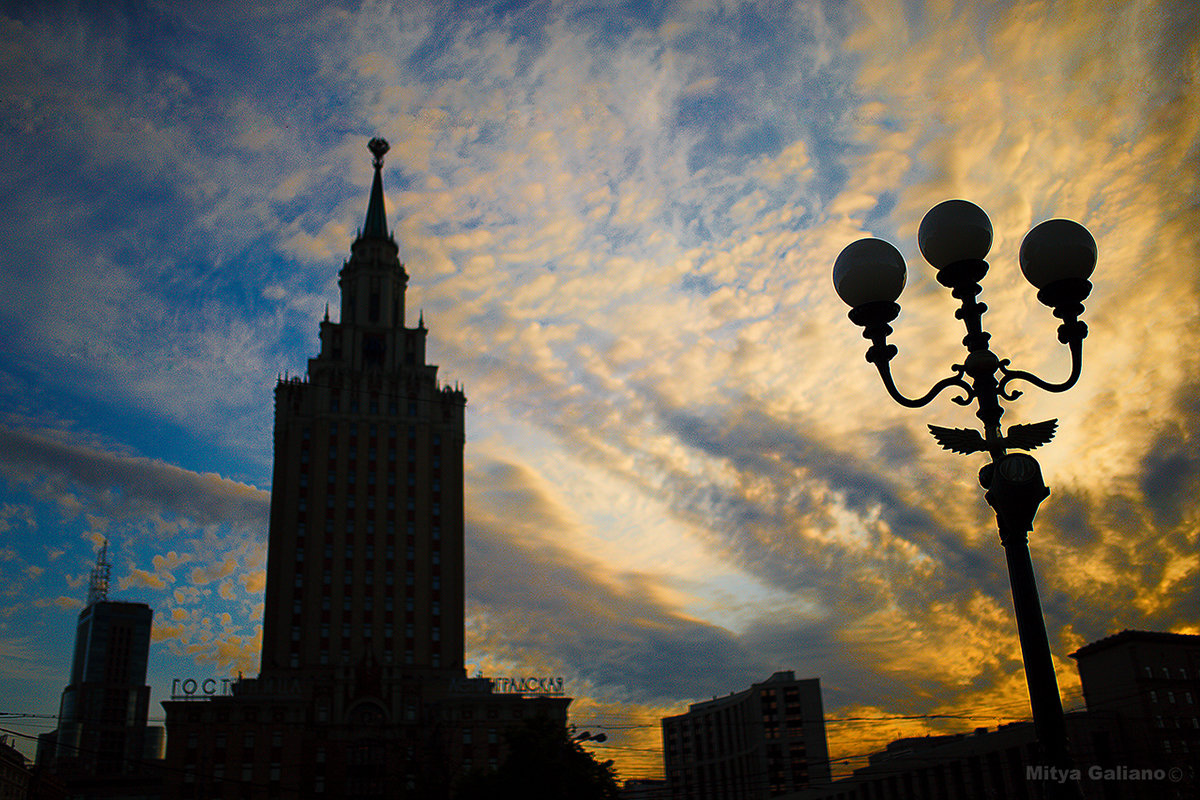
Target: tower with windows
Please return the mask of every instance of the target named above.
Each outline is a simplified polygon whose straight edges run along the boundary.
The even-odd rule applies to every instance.
[[[422,317],[413,328],[405,324],[406,271],[386,223],[382,171],[387,142],[376,137],[369,144],[375,170],[364,223],[339,274],[341,309],[337,323],[327,313],[319,328],[320,349],[303,376],[281,378],[275,389],[274,461],[260,675],[231,682],[229,694],[165,700],[167,743],[163,798],[451,798],[463,774],[498,764],[504,753],[504,731],[534,717],[549,717],[565,724],[570,698],[496,692],[492,680],[466,677],[464,651],[464,393],[437,381],[437,367],[426,363],[426,328]]]
[[[413,670],[461,670],[463,663],[463,462],[465,397],[459,389],[438,385],[436,366],[425,363],[426,329],[421,319],[415,327],[405,326],[405,289],[408,277],[385,221],[382,169],[387,143],[379,137],[370,141],[375,171],[365,222],[339,275],[341,320],[320,322],[320,354],[309,360],[307,376],[281,379],[276,388],[275,448],[262,659],[263,673],[292,670],[321,673],[367,662],[402,665]]]

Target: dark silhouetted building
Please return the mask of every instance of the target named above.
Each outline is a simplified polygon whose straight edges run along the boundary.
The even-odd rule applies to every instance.
[[[90,583],[87,604],[78,617],[70,680],[62,693],[57,730],[39,736],[37,765],[64,779],[73,793],[83,796],[111,796],[132,791],[137,795],[158,793],[153,784],[157,764],[162,757],[163,729],[147,725],[151,689],[146,680],[153,610],[144,603],[107,600],[108,578],[107,541],[100,553]]]
[[[382,173],[386,141],[371,142],[375,171],[364,224],[339,275],[341,320],[320,322],[320,353],[309,361],[306,376],[280,379],[275,391],[274,458],[261,669],[258,679],[236,681],[227,697],[167,701],[167,797],[358,797],[446,797],[463,771],[496,765],[502,757],[504,731],[532,716],[550,716],[565,723],[569,698],[496,693],[491,680],[466,677],[464,666],[463,452],[465,396],[461,390],[438,383],[436,366],[426,363],[426,328],[422,318],[411,328],[405,322],[406,271],[386,223]]]
[[[1104,722],[1102,728],[1096,731],[1090,744],[1102,760],[1135,768],[1180,769],[1181,781],[1167,781],[1146,795],[1158,799],[1200,796],[1200,685],[1200,636],[1160,632],[1127,630],[1086,645],[1070,655],[1077,663],[1088,713]]]
[[[24,756],[17,749],[11,745],[6,737],[0,737],[0,800],[27,800],[30,791],[31,775]]]
[[[687,713],[662,720],[665,772],[672,800],[749,800],[773,797],[828,782],[830,774],[819,679],[796,680],[792,671],[781,671],[741,692],[691,705]]]
[[[908,800],[915,797],[954,800],[994,797],[1040,800],[1059,796],[1054,785],[1071,779],[1086,797],[1107,800],[1192,800],[1200,795],[1200,636],[1128,630],[1084,646],[1075,652],[1087,710],[1065,715],[1074,774],[1065,776],[1052,773],[1040,755],[1032,723],[1011,723],[991,732],[984,727],[971,734],[907,738],[892,742],[850,777],[797,795],[797,800]]]
[[[795,795],[795,800],[913,800],[920,798],[943,800],[976,800],[980,798],[1011,798],[1015,800],[1050,800],[1058,796],[1052,793],[1046,777],[1030,771],[1044,765],[1039,757],[1034,728],[1031,723],[1011,723],[993,730],[978,728],[970,733],[902,738],[889,743],[885,749],[869,756],[868,765],[855,770],[851,777]],[[1085,739],[1096,727],[1083,712],[1066,716],[1068,734],[1072,741]],[[1103,795],[1084,794],[1086,798]]]

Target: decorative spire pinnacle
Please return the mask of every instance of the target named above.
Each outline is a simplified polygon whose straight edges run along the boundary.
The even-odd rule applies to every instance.
[[[111,567],[107,560],[107,550],[108,542],[106,538],[97,557],[97,562],[91,573],[88,592],[87,605],[91,606],[95,602],[107,600],[107,594],[109,583]]]
[[[387,226],[385,213],[382,174],[383,158],[390,148],[388,142],[379,136],[370,140],[367,146],[372,154],[372,163],[375,171],[364,226],[359,238],[388,238]]]

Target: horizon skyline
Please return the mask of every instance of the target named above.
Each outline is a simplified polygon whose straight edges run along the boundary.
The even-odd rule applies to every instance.
[[[101,538],[111,540],[112,598],[146,601],[154,610],[151,719],[172,678],[258,673],[272,453],[270,389],[275,375],[304,375],[323,314],[339,319],[337,273],[367,206],[372,135],[392,142],[384,170],[386,216],[409,274],[409,315],[424,319],[440,382],[466,392],[467,673],[564,675],[576,726],[609,734],[593,751],[616,762],[622,778],[661,776],[659,719],[787,670],[822,680],[831,760],[866,754],[891,739],[1030,717],[1002,549],[974,474],[983,461],[940,451],[926,424],[976,426],[973,414],[943,398],[915,412],[890,401],[829,278],[840,249],[868,234],[893,242],[909,263],[893,366],[901,391],[922,392],[964,357],[952,301],[916,250],[917,223],[937,201],[962,196],[991,215],[995,236],[982,296],[996,354],[1051,381],[1068,365],[1053,317],[1015,267],[1021,236],[1050,216],[1079,220],[1099,244],[1080,384],[1060,396],[1032,389],[1007,407],[1006,423],[1059,419],[1056,440],[1036,452],[1051,490],[1029,539],[1064,706],[1082,703],[1070,651],[1126,628],[1200,633],[1200,393],[1197,162],[1200,151],[1200,9],[1183,2],[945,4],[695,2],[601,6],[578,2],[286,5],[26,9],[4,4],[2,158],[0,417],[0,692],[54,714],[71,664],[68,640]]]

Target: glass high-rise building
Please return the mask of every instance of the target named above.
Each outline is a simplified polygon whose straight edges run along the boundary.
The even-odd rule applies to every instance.
[[[38,762],[61,775],[85,778],[144,773],[147,762],[161,757],[162,729],[146,727],[151,689],[146,683],[147,667],[153,611],[144,603],[107,600],[106,543],[94,572],[88,604],[79,614],[69,683],[62,693],[57,731],[39,737]]]

